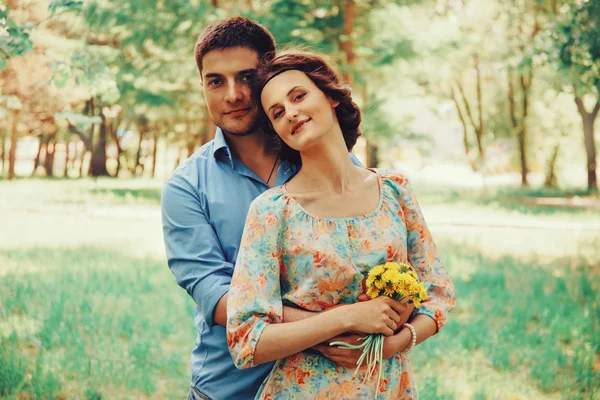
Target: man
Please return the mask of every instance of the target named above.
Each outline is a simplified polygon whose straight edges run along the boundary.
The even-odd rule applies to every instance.
[[[249,206],[256,197],[271,187],[283,184],[298,171],[299,167],[280,160],[264,134],[257,129],[259,110],[252,98],[249,85],[260,58],[275,50],[275,41],[269,31],[261,25],[243,17],[233,17],[207,27],[198,39],[195,48],[195,55],[210,116],[218,127],[215,138],[197,151],[177,169],[165,184],[161,201],[165,244],[169,266],[179,284],[196,301],[195,321],[198,337],[191,355],[192,378],[189,399],[252,399],[272,366],[272,362],[245,370],[236,370],[229,353],[225,332],[227,295]],[[318,350],[339,364],[352,366],[360,352],[330,348],[323,344]],[[291,321],[311,316],[310,312],[284,307],[284,321]]]

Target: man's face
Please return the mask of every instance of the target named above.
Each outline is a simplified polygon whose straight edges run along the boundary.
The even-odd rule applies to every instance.
[[[250,133],[254,127],[258,116],[259,110],[251,97],[250,84],[258,64],[258,54],[253,50],[243,47],[232,47],[230,48],[213,50],[205,54],[202,59],[202,84],[209,113],[215,124],[226,132],[233,135],[245,135]]]

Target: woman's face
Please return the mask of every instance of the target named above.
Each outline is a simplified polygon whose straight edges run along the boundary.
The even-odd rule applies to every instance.
[[[277,75],[266,84],[261,94],[261,103],[276,132],[289,147],[300,152],[307,149],[316,143],[332,130],[335,125],[339,125],[335,112],[335,108],[338,104],[327,97],[304,72],[296,70],[290,70]]]

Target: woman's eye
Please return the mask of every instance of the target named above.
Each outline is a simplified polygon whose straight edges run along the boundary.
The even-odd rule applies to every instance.
[[[283,113],[283,111],[277,111],[276,113],[275,111],[274,118],[274,119],[278,119]]]
[[[299,95],[295,96],[294,101],[298,101],[302,99],[305,95],[305,93],[300,93],[302,94],[297,94]]]

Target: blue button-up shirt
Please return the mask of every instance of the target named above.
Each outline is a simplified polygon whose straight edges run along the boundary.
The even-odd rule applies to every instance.
[[[269,188],[263,180],[240,161],[234,158],[221,130],[217,129],[215,139],[203,146],[181,165],[176,170],[164,185],[161,204],[164,237],[168,264],[178,283],[196,301],[195,320],[198,336],[191,356],[192,378],[191,385],[212,399],[253,399],[263,381],[271,370],[273,363],[262,364],[250,369],[238,370],[234,365],[228,349],[225,328],[213,322],[213,312],[219,300],[229,289],[249,206],[254,199]],[[282,185],[300,170],[298,166],[282,161],[277,172],[275,185]],[[353,156],[353,163],[361,165]]]

